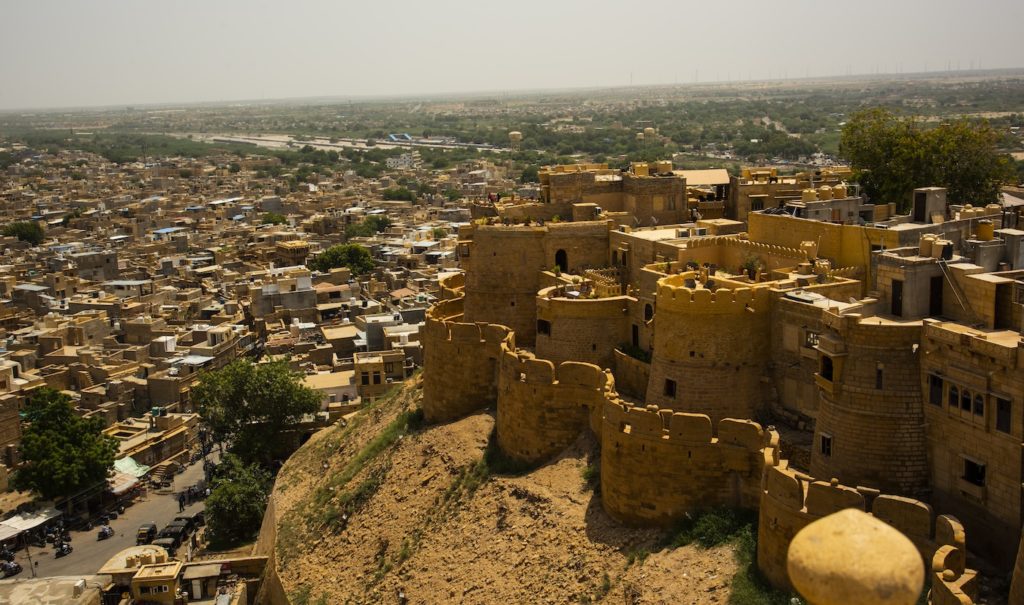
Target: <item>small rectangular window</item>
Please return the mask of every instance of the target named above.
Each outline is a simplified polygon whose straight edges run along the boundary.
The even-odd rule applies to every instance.
[[[831,457],[832,453],[832,435],[822,434],[820,437],[820,452],[823,456],[827,457]]]
[[[804,347],[809,348],[813,348],[818,346],[820,338],[820,334],[816,332],[811,331],[807,330],[809,331],[805,331]]]
[[[751,201],[751,208],[751,212],[764,210],[764,199],[755,199]]]
[[[984,487],[986,483],[986,465],[968,458],[964,458],[964,472],[963,479],[969,483],[979,486]]]
[[[1000,398],[996,398],[996,429],[1005,433],[1011,433],[1011,416],[1012,404],[1010,400]]]
[[[378,385],[376,384],[381,384],[381,373],[379,372],[374,372],[373,375],[373,384]]]
[[[369,385],[370,383],[369,377],[369,373],[367,372],[362,372],[361,375],[361,384],[364,385]]]
[[[929,403],[933,405],[940,406],[942,405],[943,386],[943,380],[938,376],[933,374],[929,374],[928,383],[929,381]]]
[[[664,395],[668,397],[674,398],[676,395],[676,381],[670,379],[666,379],[664,386]]]
[[[875,385],[875,389],[879,390],[883,389],[884,381],[884,366],[881,364],[876,364]]]
[[[823,355],[821,356],[820,369],[820,376],[825,380],[831,382],[833,379],[833,361],[831,357]]]
[[[540,319],[537,322],[537,333],[544,335],[550,335],[551,325],[549,321]]]

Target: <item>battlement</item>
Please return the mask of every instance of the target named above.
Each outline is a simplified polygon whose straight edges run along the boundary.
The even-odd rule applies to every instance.
[[[853,508],[873,515],[906,535],[916,546],[925,560],[931,560],[932,554],[942,545],[953,544],[963,548],[963,527],[955,518],[945,515],[935,516],[931,506],[918,500],[897,496],[880,494],[878,490],[840,485],[838,481],[820,481],[789,468],[786,460],[778,460],[764,467],[758,542],[758,566],[775,586],[790,586],[785,564],[788,545],[798,532],[813,521],[847,508]]]
[[[687,241],[686,250],[714,247],[733,247],[755,256],[767,256],[788,258],[798,261],[806,261],[813,257],[809,253],[813,250],[809,247],[796,248],[754,241],[735,235],[722,235],[691,238]],[[685,256],[685,251],[680,251],[680,257]]]
[[[569,361],[557,365],[548,360],[536,358],[531,352],[516,350],[511,340],[502,347],[498,374],[497,427],[498,445],[506,455],[528,463],[538,463],[551,457],[569,445],[588,427],[595,428],[598,424],[608,393],[614,392],[610,374],[591,364]]]
[[[691,271],[658,279],[657,299],[659,310],[669,310],[684,314],[701,314],[705,315],[734,314],[753,311],[760,312],[768,312],[772,295],[767,287],[738,288],[734,289],[720,288],[714,291],[707,289],[687,286],[687,280],[696,280],[698,272]]]
[[[449,274],[439,280],[439,284],[442,298],[447,299],[457,298],[463,296],[466,282],[466,276],[464,272],[455,273]]]
[[[495,378],[498,358],[504,347],[515,348],[515,335],[509,327],[495,324],[462,322],[464,298],[460,297],[437,302],[428,310],[422,337],[424,356],[424,413],[428,420],[437,421],[451,420],[496,402]]]
[[[706,415],[677,412],[670,409],[659,409],[655,406],[639,407],[612,397],[604,408],[604,421],[620,434],[639,439],[651,439],[687,445],[717,445],[743,448],[750,452],[760,452],[767,447],[771,448],[773,432],[764,430],[759,424],[753,421],[727,418],[719,421],[717,425],[717,436],[710,417]]]
[[[676,412],[654,406],[641,407],[625,403],[614,396],[608,396],[602,423],[602,497],[605,510],[615,518],[629,523],[670,525],[686,514],[709,507],[720,506],[756,508],[760,495],[761,476],[765,461],[777,459],[778,435],[749,420],[724,419],[714,425],[708,415]]]

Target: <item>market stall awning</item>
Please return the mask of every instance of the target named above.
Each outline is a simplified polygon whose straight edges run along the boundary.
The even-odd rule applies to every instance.
[[[144,477],[151,470],[150,466],[140,464],[129,455],[114,461],[114,471],[138,478]]]
[[[55,509],[51,508],[47,508],[32,512],[20,513],[12,517],[0,522],[0,526],[13,528],[18,532],[29,530],[33,529],[50,521],[59,517],[61,513]]]
[[[112,493],[116,496],[120,496],[133,488],[139,483],[139,479],[132,475],[116,471],[108,481]]]
[[[7,526],[0,524],[0,542],[6,541],[19,535],[21,531],[15,528]]]

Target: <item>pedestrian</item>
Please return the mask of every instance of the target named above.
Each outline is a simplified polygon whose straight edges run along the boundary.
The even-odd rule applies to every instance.
[[[183,491],[179,496],[178,500],[179,508],[179,512],[183,512],[185,508],[185,494]]]

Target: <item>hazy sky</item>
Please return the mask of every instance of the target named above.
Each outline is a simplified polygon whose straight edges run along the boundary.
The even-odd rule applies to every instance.
[[[459,0],[294,0],[271,2],[259,0],[2,0],[0,7],[0,109],[305,97],[386,95],[628,85],[704,81],[939,70],[948,67],[1024,67],[1020,28],[1024,20],[1024,0],[854,0],[846,2],[713,0],[691,1]]]

